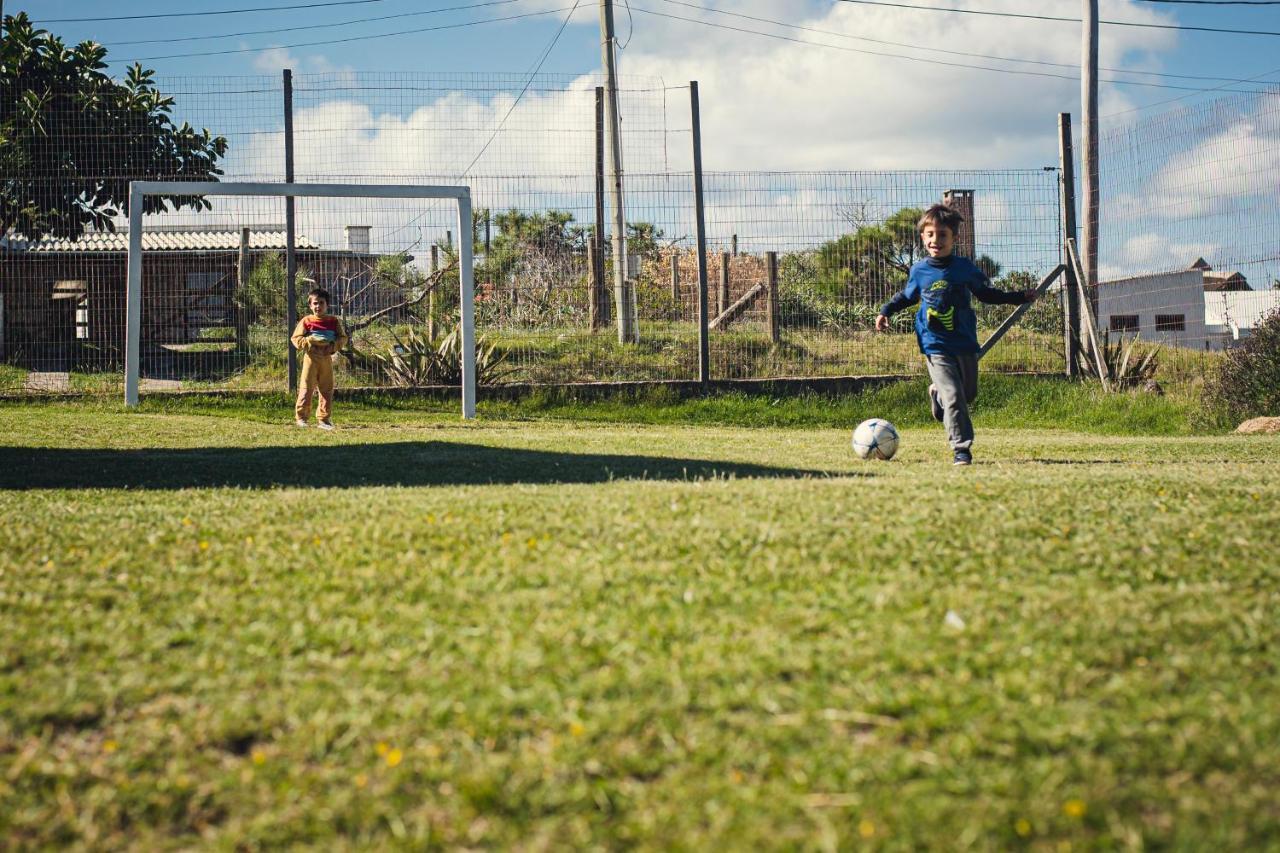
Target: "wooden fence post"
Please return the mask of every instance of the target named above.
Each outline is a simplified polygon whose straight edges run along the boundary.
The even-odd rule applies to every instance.
[[[726,310],[730,303],[730,271],[731,255],[727,252],[721,252],[721,264],[719,286],[717,296],[717,314],[721,314]]]
[[[770,342],[775,343],[780,342],[778,292],[778,259],[776,251],[769,251],[766,256],[767,262],[768,287],[767,294],[767,318]]]
[[[680,280],[679,257],[678,253],[673,253],[670,258],[671,266],[671,297],[678,311],[680,305],[681,298],[680,289]]]

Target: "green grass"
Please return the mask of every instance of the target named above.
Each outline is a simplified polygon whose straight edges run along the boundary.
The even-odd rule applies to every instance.
[[[10,846],[179,847],[198,846],[792,848],[1094,848],[1263,849],[1280,845],[1280,678],[1277,672],[1280,524],[1280,437],[1138,436],[995,428],[993,411],[978,415],[977,466],[953,470],[938,426],[905,428],[901,455],[888,465],[851,459],[847,430],[802,424],[789,428],[490,419],[467,425],[444,413],[347,409],[336,434],[298,430],[241,399],[214,416],[190,409],[126,413],[105,404],[3,405],[0,416],[0,834]]]
[[[839,395],[772,395],[761,393],[723,392],[684,400],[662,386],[604,393],[547,388],[514,400],[486,399],[483,389],[477,411],[484,417],[515,421],[532,419],[614,423],[806,428],[849,428],[869,417],[883,417],[904,428],[933,425],[924,401],[927,380],[920,378],[870,387],[859,393]],[[1102,435],[1190,435],[1202,427],[1197,397],[1174,392],[1162,397],[1140,392],[1105,395],[1095,384],[1069,382],[1053,378],[984,374],[973,410],[978,427],[1067,429]],[[291,416],[291,401],[282,394],[220,396],[143,394],[141,410],[159,414],[202,414],[277,423]],[[454,415],[460,409],[456,396],[397,397],[378,392],[346,394],[339,387],[335,410],[337,419],[360,427],[395,423],[415,414]],[[117,411],[117,401],[75,402],[76,410]]]
[[[29,370],[12,365],[0,363],[0,393],[7,392],[15,393],[23,390]]]

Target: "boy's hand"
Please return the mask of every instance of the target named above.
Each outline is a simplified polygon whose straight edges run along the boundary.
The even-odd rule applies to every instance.
[[[885,314],[879,314],[876,319],[875,326],[876,331],[887,331],[890,326],[890,320]]]
[[[1034,289],[1027,289],[1023,294],[1026,303],[1030,303],[1034,302],[1039,298],[1040,294],[1038,290]]]

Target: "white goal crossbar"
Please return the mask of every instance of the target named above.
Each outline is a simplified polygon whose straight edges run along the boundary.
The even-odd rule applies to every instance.
[[[464,186],[184,182],[180,181],[132,181],[130,185],[126,344],[125,404],[131,407],[138,405],[139,393],[142,292],[142,222],[144,198],[149,195],[307,197],[334,198],[454,199],[457,204],[460,274],[460,310],[462,362],[461,375],[463,418],[475,418],[476,394],[473,247],[466,235],[472,234],[472,205],[469,187]]]

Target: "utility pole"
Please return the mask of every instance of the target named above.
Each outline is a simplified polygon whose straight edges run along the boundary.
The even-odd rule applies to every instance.
[[[1095,322],[1097,317],[1097,271],[1100,192],[1099,188],[1098,123],[1098,43],[1099,21],[1098,0],[1083,0],[1082,86],[1082,105],[1083,127],[1082,188],[1085,199],[1085,213],[1082,231],[1082,260],[1086,280],[1084,284],[1089,303],[1080,309],[1090,311]]]
[[[612,215],[615,301],[618,323],[618,338],[620,343],[631,343],[637,341],[635,317],[629,291],[626,243],[626,224],[623,205],[623,175],[616,63],[616,41],[613,12],[613,0],[599,0],[602,47],[602,61],[606,78],[606,129],[610,139],[607,148]]]

